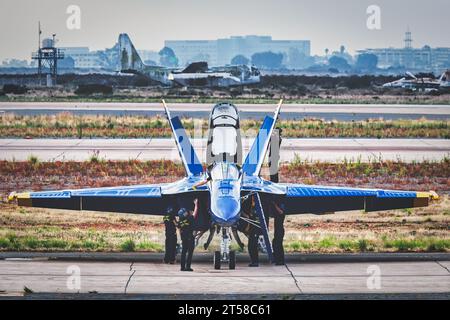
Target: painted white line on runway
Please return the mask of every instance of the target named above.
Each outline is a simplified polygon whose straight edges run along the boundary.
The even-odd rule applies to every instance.
[[[283,105],[282,112],[299,113],[368,113],[388,114],[412,114],[435,115],[450,115],[450,105],[408,105],[386,104],[291,104],[287,103]],[[157,111],[164,112],[161,103],[140,103],[118,102],[107,103],[83,102],[0,102],[0,110],[4,111],[25,110],[43,110],[66,111],[78,111],[82,110],[99,111]],[[170,103],[168,107],[175,112],[210,112],[215,103]],[[272,104],[235,104],[241,112],[252,112],[271,113],[275,111],[276,101]]]

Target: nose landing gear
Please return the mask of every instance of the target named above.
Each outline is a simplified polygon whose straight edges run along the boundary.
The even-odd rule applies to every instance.
[[[231,241],[232,239],[230,229],[229,227],[223,227],[222,230],[222,234],[220,247],[221,251],[215,251],[214,256],[214,269],[219,270],[221,267],[222,263],[228,263],[229,269],[234,270],[236,266],[236,254],[234,250],[230,250]]]

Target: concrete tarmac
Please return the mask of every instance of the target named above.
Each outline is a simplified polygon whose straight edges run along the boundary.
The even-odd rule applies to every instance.
[[[87,160],[96,153],[100,159],[117,160],[126,160],[135,159],[143,161],[165,159],[179,161],[179,157],[174,140],[170,138],[156,138],[154,139],[0,139],[0,160],[10,160],[25,161],[32,155],[37,156],[40,161],[82,161]],[[359,159],[364,162],[380,158],[384,160],[401,160],[407,162],[429,160],[440,160],[450,155],[450,139],[350,139],[283,139],[280,153],[281,161],[286,162],[294,160],[297,154],[302,160],[336,162],[344,160],[355,160]],[[200,161],[205,162],[206,148],[206,139],[191,139]],[[243,139],[243,153],[246,155],[254,139]]]
[[[157,262],[125,262],[73,260],[44,260],[40,258],[8,258],[0,261],[0,297],[24,296],[24,286],[33,291],[35,297],[54,298],[66,295],[75,298],[100,298],[110,295],[117,298],[172,298],[176,295],[185,296],[194,299],[211,297],[233,299],[240,296],[255,299],[284,297],[288,296],[299,299],[318,298],[343,298],[347,297],[374,298],[413,298],[417,297],[442,298],[450,298],[450,264],[447,253],[417,262],[412,254],[407,261],[384,261],[373,256],[371,261],[361,262],[354,260],[327,262],[327,260],[311,262],[288,261],[287,266],[274,266],[263,262],[259,268],[249,268],[243,260],[239,258],[236,270],[214,270],[211,263],[193,261],[194,272],[179,272],[179,265],[168,265]],[[81,276],[73,281],[76,275]]]

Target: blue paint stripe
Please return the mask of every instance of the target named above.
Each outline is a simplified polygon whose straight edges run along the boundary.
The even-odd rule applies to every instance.
[[[171,121],[175,138],[179,143],[180,147],[179,152],[182,153],[185,160],[182,160],[185,167],[188,172],[188,175],[199,175],[203,172],[203,168],[201,163],[198,158],[186,132],[178,116],[171,118]]]
[[[30,198],[35,199],[67,199],[73,196],[94,197],[148,197],[152,198],[157,197],[161,197],[161,187],[139,187],[137,188],[121,187],[118,188],[92,189],[82,190],[84,189],[76,190],[57,191],[39,192],[34,192],[30,193]]]
[[[417,198],[417,192],[405,191],[381,190],[369,190],[359,189],[341,188],[311,187],[305,186],[289,187],[288,185],[286,195],[288,197],[331,197],[335,196],[344,197],[358,196],[356,197],[367,196],[371,196],[379,198]]]
[[[264,146],[268,139],[270,141],[270,131],[275,119],[269,116],[266,116],[257,135],[253,144],[247,156],[242,168],[243,172],[247,175],[257,175],[260,168],[261,163],[264,159],[265,153]]]

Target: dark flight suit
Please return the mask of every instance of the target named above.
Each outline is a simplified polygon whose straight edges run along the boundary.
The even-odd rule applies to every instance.
[[[270,143],[268,160],[269,160],[270,177],[270,181],[276,183],[280,182],[279,181],[279,170],[280,152],[280,148],[282,141],[281,135],[282,133],[282,129],[280,128],[276,128],[272,134],[271,140]],[[278,142],[278,149],[273,149],[276,148],[276,142]]]
[[[274,219],[274,237],[272,242],[274,257],[274,263],[277,265],[285,265],[283,242],[285,233],[284,225],[285,217],[284,211],[283,213],[278,212],[276,208],[274,207],[272,209],[272,215]],[[284,208],[284,206],[279,204],[279,207],[282,211]],[[272,206],[275,206],[273,203]]]
[[[164,219],[165,231],[165,251],[164,262],[172,264],[176,262],[176,254],[177,238],[176,221],[175,216],[172,212],[172,214],[168,214],[164,216],[163,221]]]
[[[182,249],[180,263],[181,261],[181,270],[190,270],[191,266],[192,258],[195,245],[194,230],[194,224],[195,220],[193,216],[189,215],[188,217],[180,218],[178,225],[179,225],[181,238],[182,242]]]
[[[254,225],[249,223],[248,228],[248,251],[251,261],[250,266],[258,266],[259,262],[259,255],[258,240],[261,233],[260,228]],[[247,210],[248,218],[254,221],[258,221],[258,219],[255,210],[255,206],[253,196],[249,200],[250,203],[247,206]]]
[[[251,262],[250,265],[253,266],[257,266],[259,263],[258,242],[259,236],[260,235],[259,228],[253,225],[250,225],[249,229],[248,240],[248,250]]]

